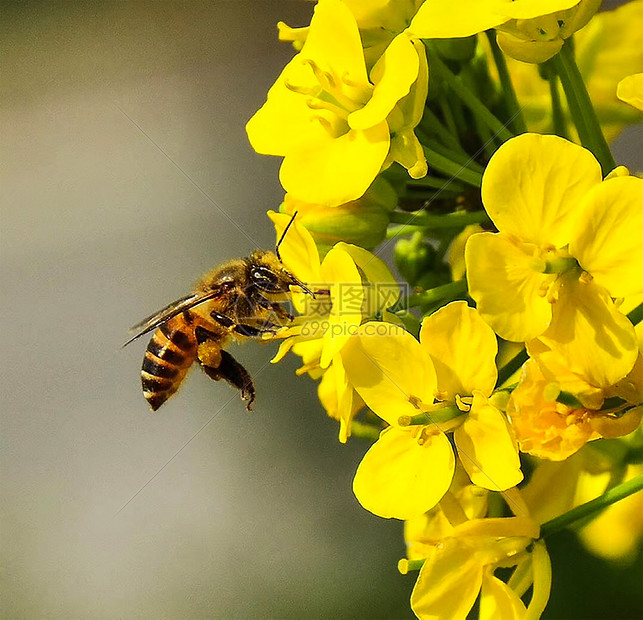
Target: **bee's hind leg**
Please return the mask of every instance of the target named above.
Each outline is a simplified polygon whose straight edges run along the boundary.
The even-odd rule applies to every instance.
[[[224,350],[221,350],[221,361],[218,367],[208,366],[200,362],[205,373],[211,378],[216,381],[223,379],[233,386],[240,390],[242,400],[247,401],[246,408],[249,412],[252,410],[256,394],[252,378],[248,372],[231,354]]]

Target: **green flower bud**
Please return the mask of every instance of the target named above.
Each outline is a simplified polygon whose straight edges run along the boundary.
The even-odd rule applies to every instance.
[[[311,234],[322,256],[326,254],[335,244],[342,241],[368,249],[372,249],[384,240],[389,222],[389,212],[395,208],[397,203],[397,196],[388,182],[379,177],[361,198],[336,207],[330,207],[302,202],[286,195],[279,211],[291,214],[297,211],[297,219]]]
[[[429,242],[424,239],[422,232],[415,232],[410,239],[402,239],[398,241],[395,247],[394,254],[395,263],[400,273],[412,286],[416,286],[421,278],[427,273],[431,271],[434,265],[436,256],[436,250]]]
[[[474,56],[476,51],[477,39],[476,35],[472,37],[445,39],[436,39],[431,42],[442,59],[456,61],[462,63],[469,62]]]

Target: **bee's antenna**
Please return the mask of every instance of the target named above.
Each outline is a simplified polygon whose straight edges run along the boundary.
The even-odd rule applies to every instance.
[[[279,251],[279,247],[283,241],[289,229],[293,223],[298,212],[296,210],[292,216],[292,217],[281,236],[277,243],[275,247],[275,253],[280,262],[282,260]]]

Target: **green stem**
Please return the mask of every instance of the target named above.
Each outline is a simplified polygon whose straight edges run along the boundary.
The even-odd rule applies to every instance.
[[[444,190],[453,190],[460,193],[464,192],[464,186],[453,179],[445,179],[428,176],[421,179],[416,179],[407,181],[407,186],[410,188],[430,188],[443,191]]]
[[[577,65],[574,58],[573,48],[568,40],[563,46],[560,52],[550,60],[561,81],[571,115],[579,135],[582,145],[591,151],[599,161],[604,175],[606,175],[615,168],[616,164],[602,131],[590,98]]]
[[[487,126],[498,139],[502,142],[509,140],[514,134],[498,119],[492,114],[489,110],[467,86],[454,74],[445,65],[435,52],[431,56],[431,61],[432,65],[453,92],[472,112],[479,122]],[[427,49],[432,50],[431,43],[427,43]]]
[[[428,165],[434,169],[447,175],[477,188],[481,187],[482,179],[482,174],[468,167],[455,162],[448,158],[425,146],[424,151]]]
[[[452,133],[437,117],[427,105],[424,110],[423,116],[420,125],[425,130],[428,135],[433,135],[441,141],[446,146],[466,156],[465,152],[461,146],[457,134]]]
[[[419,232],[426,233],[426,228],[421,226],[417,226],[409,224],[398,224],[389,227],[386,232],[386,239],[395,239],[402,236],[406,236]]]
[[[464,167],[468,168],[482,175],[484,172],[484,167],[479,164],[467,154],[459,151],[454,151],[436,140],[430,139],[425,144],[429,148],[459,164]]]
[[[439,100],[440,109],[444,118],[444,121],[448,128],[449,132],[453,135],[458,136],[458,141],[460,141],[458,130],[458,125],[454,117],[454,113],[452,108],[446,98],[443,95]]]
[[[541,527],[541,539],[556,533],[578,521],[584,519],[629,496],[643,489],[643,474],[640,475],[609,490],[599,497],[595,499],[580,505],[561,515],[544,523]]]
[[[446,299],[454,299],[460,296],[467,291],[467,285],[465,280],[460,280],[455,282],[451,282],[428,290],[421,293],[412,294],[406,297],[401,298],[393,307],[389,308],[392,313],[406,308],[425,305]]]
[[[553,130],[556,135],[566,138],[569,138],[566,122],[562,107],[558,85],[558,76],[556,72],[550,69],[548,76],[548,80],[550,92],[550,96],[552,105],[552,114]]]
[[[498,375],[497,386],[500,387],[529,359],[526,349],[523,349],[517,354],[499,370]]]
[[[508,107],[508,112],[510,116],[510,124],[516,134],[525,133],[527,129],[520,105],[518,101],[508,69],[504,55],[497,44],[495,31],[489,29],[486,33],[491,49],[492,54],[498,73],[503,94]]]
[[[643,320],[643,302],[637,306],[637,307],[626,315],[635,326]]]
[[[481,210],[469,212],[463,211],[442,215],[432,215],[423,211],[414,213],[405,213],[394,211],[389,214],[389,219],[391,223],[419,226],[425,228],[438,229],[464,227],[471,224],[484,223],[490,223],[489,217],[486,212]]]

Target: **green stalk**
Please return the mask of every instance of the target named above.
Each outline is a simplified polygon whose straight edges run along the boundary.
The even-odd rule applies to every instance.
[[[428,176],[420,179],[408,180],[406,184],[408,188],[415,189],[426,189],[428,188],[438,190],[451,190],[460,194],[464,192],[465,187],[454,179],[445,179]]]
[[[388,311],[395,312],[407,308],[426,305],[439,301],[447,299],[454,299],[459,297],[467,291],[467,285],[465,280],[460,280],[455,282],[451,282],[428,290],[421,293],[413,294],[402,298],[392,307]]]
[[[428,165],[434,169],[442,173],[475,187],[480,188],[482,181],[482,174],[470,168],[461,165],[425,146],[424,151]]]
[[[489,110],[467,86],[456,75],[452,73],[434,52],[431,55],[431,67],[435,69],[455,95],[470,109],[478,121],[488,127],[495,136],[502,142],[509,140],[514,134],[498,119],[492,114]],[[427,49],[432,50],[431,42],[425,42],[427,45]]]
[[[641,303],[629,313],[626,315],[635,326],[643,320],[643,303]]]
[[[555,134],[565,138],[569,138],[566,121],[563,111],[558,88],[558,76],[556,72],[550,70],[548,76],[548,80],[550,92],[550,96],[552,105],[552,113],[553,129]]]
[[[427,105],[424,110],[423,116],[420,125],[426,132],[429,135],[433,134],[436,137],[446,146],[466,156],[465,152],[461,147],[458,136],[445,127],[445,126],[437,117]]]
[[[497,44],[495,31],[489,29],[486,33],[491,49],[492,54],[498,73],[503,94],[504,94],[510,117],[510,125],[516,134],[519,134],[527,132],[526,124],[522,113],[522,109],[518,101],[508,69],[504,55]]]
[[[470,212],[463,211],[442,215],[432,215],[425,212],[410,213],[392,212],[389,215],[390,222],[400,224],[419,226],[425,228],[438,229],[464,227],[470,224],[483,223],[490,223],[487,213],[483,210]]]
[[[498,375],[497,386],[501,386],[525,363],[529,358],[526,349],[523,349],[501,368],[499,370]]]
[[[477,163],[472,157],[465,153],[458,151],[454,151],[436,140],[429,138],[425,144],[429,148],[459,164],[468,168],[482,175],[484,172],[484,167]]]
[[[541,539],[558,532],[572,524],[593,515],[611,505],[643,489],[643,474],[642,474],[626,482],[620,484],[607,491],[601,496],[595,499],[580,505],[561,515],[544,523],[541,527]]]
[[[615,168],[616,164],[603,134],[597,117],[574,57],[573,48],[568,40],[563,46],[560,52],[550,60],[561,81],[571,115],[579,135],[582,145],[593,153],[600,163],[604,176]]]

